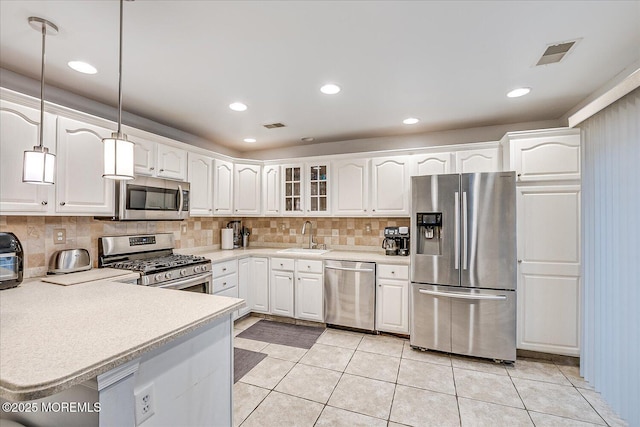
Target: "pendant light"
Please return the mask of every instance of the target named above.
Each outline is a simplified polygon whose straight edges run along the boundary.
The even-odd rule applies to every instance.
[[[32,184],[50,185],[54,184],[55,166],[55,155],[50,153],[48,149],[43,144],[44,112],[44,93],[45,71],[45,46],[46,34],[55,35],[59,32],[57,26],[50,22],[44,19],[36,17],[29,17],[28,22],[31,27],[41,33],[42,37],[41,72],[40,109],[39,140],[39,145],[34,146],[32,150],[28,150],[24,152],[23,161],[23,173],[22,182]]]
[[[120,19],[119,42],[119,72],[118,76],[119,80],[118,119],[118,125],[117,132],[112,133],[111,137],[103,139],[104,155],[104,169],[103,178],[119,180],[128,180],[134,178],[134,143],[128,140],[126,135],[121,131],[122,113],[122,56],[123,12],[123,0],[120,0]]]

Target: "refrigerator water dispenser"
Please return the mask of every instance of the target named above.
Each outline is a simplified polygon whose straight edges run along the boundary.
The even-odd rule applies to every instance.
[[[434,255],[441,255],[442,251],[441,243],[442,229],[442,212],[421,212],[416,214],[416,225],[418,230],[417,243],[417,254]]]

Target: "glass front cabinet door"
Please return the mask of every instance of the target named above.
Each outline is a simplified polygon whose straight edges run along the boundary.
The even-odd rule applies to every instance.
[[[314,215],[326,214],[329,212],[328,193],[328,165],[322,165],[312,164],[307,166],[307,170],[309,174],[309,192],[307,214]]]
[[[284,205],[283,210],[285,214],[304,214],[303,197],[302,191],[303,189],[303,179],[302,177],[303,169],[302,165],[288,165],[283,167],[283,185]]]

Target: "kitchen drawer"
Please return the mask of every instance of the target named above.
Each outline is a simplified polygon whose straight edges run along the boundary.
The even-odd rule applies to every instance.
[[[217,293],[216,295],[220,296],[224,296],[229,297],[238,298],[238,292],[236,287],[224,290],[223,290]]]
[[[319,273],[323,273],[323,261],[317,260],[307,260],[301,259],[296,261],[297,272]]]
[[[397,265],[377,264],[377,276],[380,278],[394,279],[409,280],[409,267],[404,265]]]
[[[275,270],[294,271],[295,264],[295,260],[293,259],[281,258],[272,258],[271,261],[271,270]]]
[[[237,273],[233,273],[228,275],[216,278],[214,278],[213,283],[213,294],[217,294],[222,291],[236,287],[238,283],[238,278]],[[237,289],[236,292],[237,295]]]
[[[221,276],[237,272],[237,260],[233,260],[224,262],[216,263],[212,265],[212,273],[214,279]]]

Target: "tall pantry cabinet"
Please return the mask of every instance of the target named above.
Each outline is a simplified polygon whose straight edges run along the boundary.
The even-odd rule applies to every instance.
[[[502,140],[505,170],[516,170],[517,182],[517,235],[518,271],[517,296],[518,300],[517,347],[521,349],[574,356],[578,356],[580,352],[581,315],[580,234],[580,131],[572,129],[553,129],[542,131],[508,133]]]

